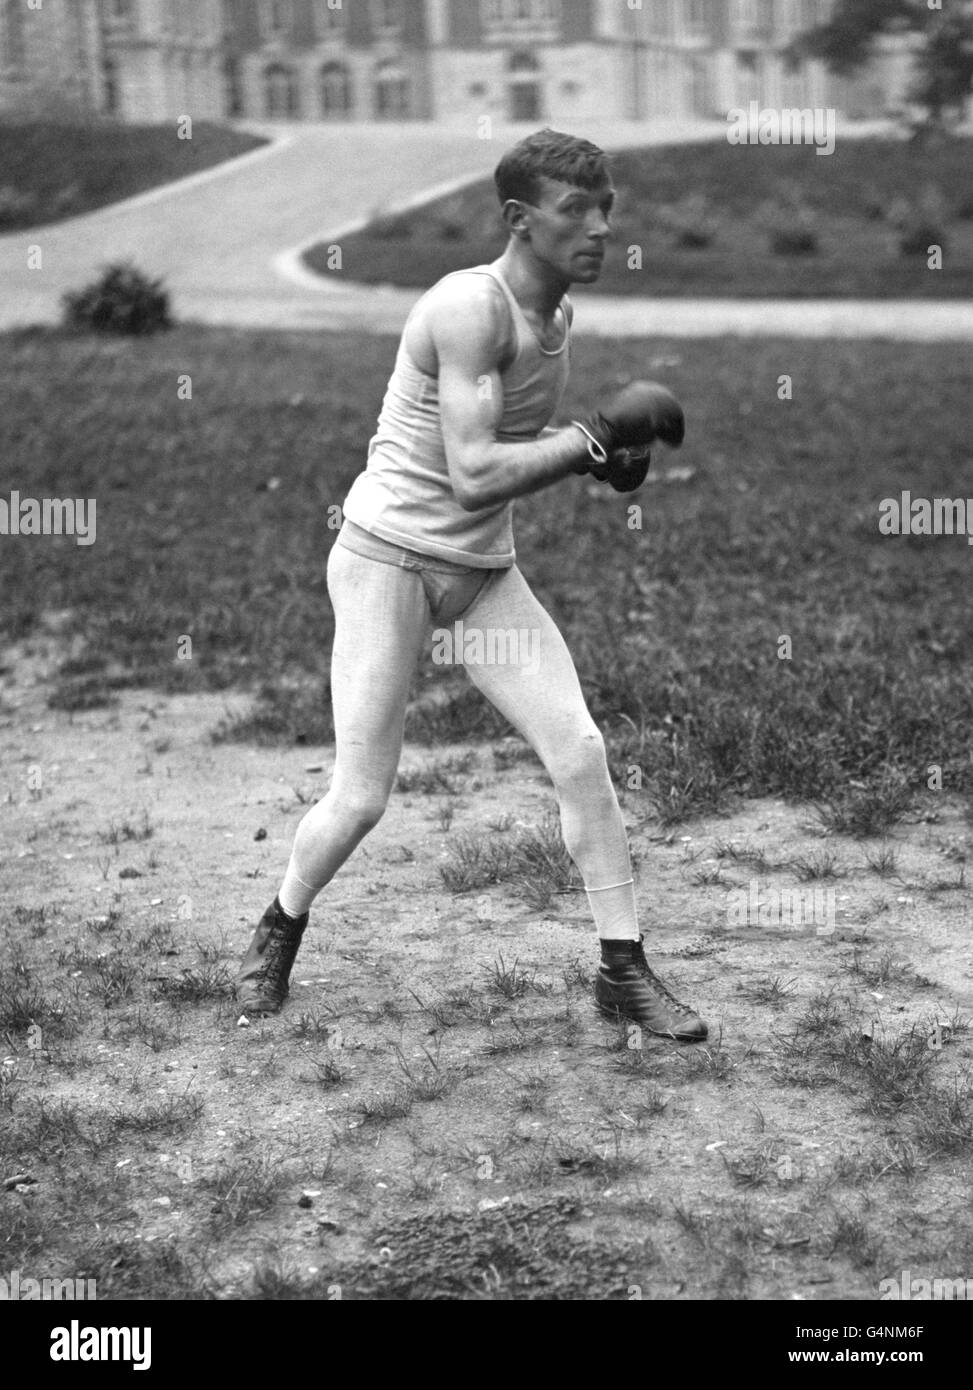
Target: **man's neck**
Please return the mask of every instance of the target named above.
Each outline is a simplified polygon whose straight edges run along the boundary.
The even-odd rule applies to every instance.
[[[519,243],[513,240],[494,264],[500,271],[519,305],[526,311],[535,313],[543,321],[551,321],[559,304],[569,286],[569,282],[558,278],[554,280],[540,268],[526,262],[518,252]]]

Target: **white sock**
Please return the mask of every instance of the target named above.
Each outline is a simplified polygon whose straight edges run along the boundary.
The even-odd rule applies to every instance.
[[[599,939],[638,941],[640,936],[638,924],[633,879],[623,883],[600,888],[585,888],[593,916]]]
[[[281,887],[277,896],[281,908],[289,917],[298,918],[308,911],[318,892],[300,878],[292,864],[289,864]]]

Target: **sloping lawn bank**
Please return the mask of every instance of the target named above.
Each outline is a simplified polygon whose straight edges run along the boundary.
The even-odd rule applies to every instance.
[[[176,124],[141,126],[98,121],[86,125],[55,122],[21,122],[0,118],[0,233],[43,224],[99,209],[123,199],[214,166],[268,143],[260,137],[211,123],[193,123],[191,139],[178,139]]]
[[[903,141],[839,139],[832,155],[823,158],[808,146],[732,146],[724,142],[622,152],[614,159],[614,178],[619,191],[615,247],[596,286],[577,293],[748,298],[757,297],[967,298],[973,291],[973,197],[968,190],[973,141],[955,137],[929,149]],[[342,275],[364,282],[424,287],[450,271],[495,259],[505,244],[492,180],[486,180],[410,213],[385,217],[342,243]],[[322,275],[334,275],[324,244],[307,252],[305,262]],[[929,269],[928,246],[943,246],[942,269]],[[774,233],[793,249],[790,255],[771,248]],[[918,248],[904,256],[900,247],[904,231]],[[811,233],[815,249],[799,253],[806,231]]]

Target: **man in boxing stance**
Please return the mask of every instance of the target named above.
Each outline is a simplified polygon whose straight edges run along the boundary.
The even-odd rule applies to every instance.
[[[397,771],[410,685],[430,630],[462,620],[465,630],[539,633],[539,659],[519,664],[465,663],[471,680],[537,752],[556,789],[564,843],[581,874],[602,948],[594,999],[604,1014],[632,1020],[663,1037],[697,1042],[708,1034],[705,1023],[667,989],[646,963],[638,922],[627,834],[608,770],[602,737],[589,714],[566,642],[516,566],[512,530],[512,499],[587,473],[625,493],[640,485],[648,468],[648,447],[658,439],[675,447],[683,441],[683,411],[664,386],[633,381],[593,414],[561,428],[548,427],[566,385],[572,308],[566,294],[569,284],[597,281],[605,254],[614,194],[605,154],[590,142],[545,129],[506,152],[494,176],[510,241],[497,261],[445,276],[418,301],[407,320],[367,461],[345,500],[343,525],[329,556],[327,578],[336,620],[331,679],[337,756],[330,790],[301,820],[279,894],[259,923],[236,979],[237,999],[247,1015],[278,1012],[287,994],[289,976],[313,900],[384,813]]]

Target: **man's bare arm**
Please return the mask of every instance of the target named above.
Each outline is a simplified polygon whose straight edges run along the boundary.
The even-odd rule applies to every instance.
[[[473,293],[464,285],[462,296],[443,293],[431,308],[429,324],[438,359],[440,414],[447,461],[456,499],[465,510],[476,510],[540,490],[576,472],[588,458],[588,440],[575,425],[546,432],[538,440],[515,443],[497,441],[496,433],[503,415],[503,390],[499,362],[509,310],[491,286],[485,285]]]

